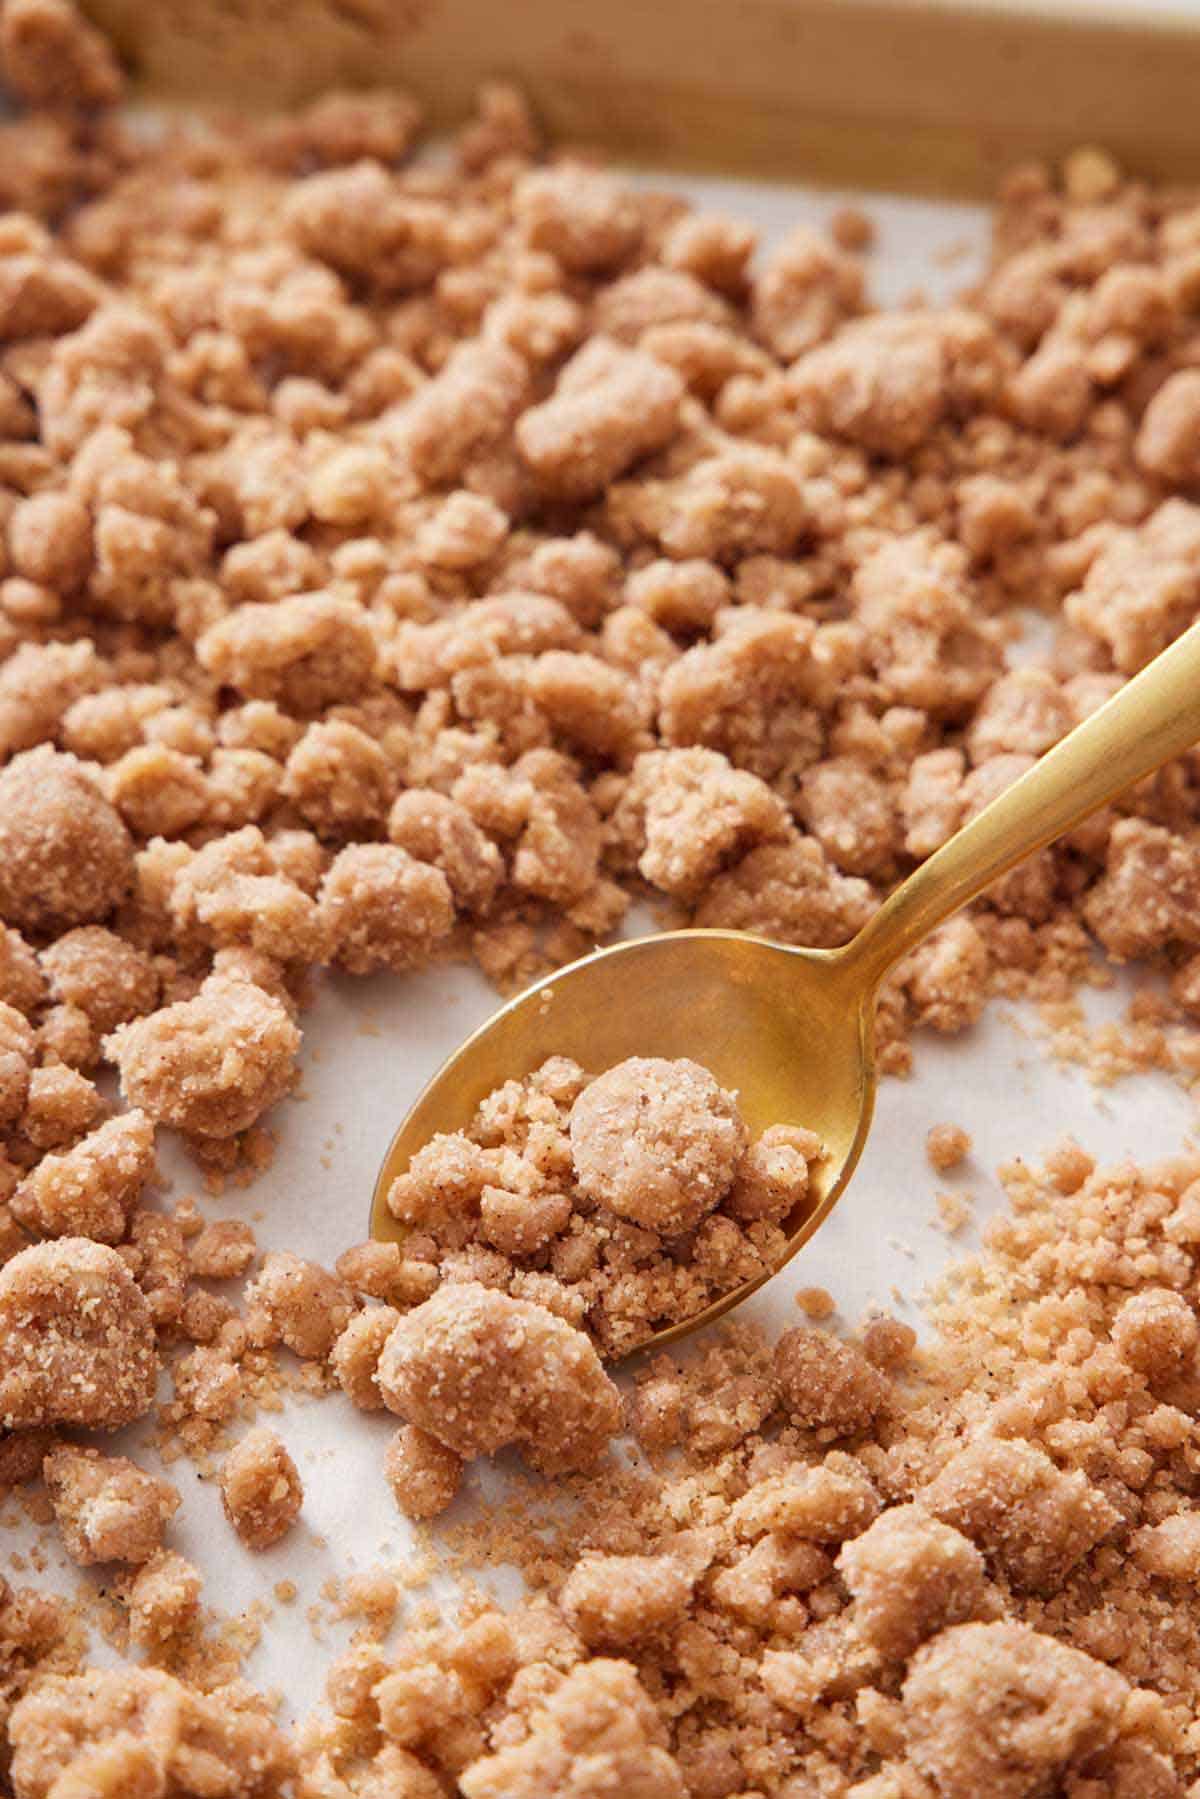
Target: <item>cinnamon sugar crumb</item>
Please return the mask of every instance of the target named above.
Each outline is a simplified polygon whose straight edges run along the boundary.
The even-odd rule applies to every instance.
[[[115,1561],[141,1564],[149,1561],[160,1547],[163,1529],[180,1504],[179,1494],[168,1483],[145,1473],[125,1457],[106,1457],[97,1451],[61,1446],[46,1456],[43,1472],[67,1553],[79,1564]]]
[[[930,1128],[926,1136],[926,1154],[932,1168],[939,1173],[949,1172],[960,1166],[971,1152],[971,1136],[960,1126],[952,1124],[939,1124]]]
[[[450,1284],[396,1323],[379,1360],[376,1377],[385,1405],[465,1459],[518,1443],[532,1464],[550,1474],[587,1466],[595,1462],[620,1424],[619,1393],[603,1372],[594,1348],[582,1333],[535,1302],[515,1299],[472,1282]]]
[[[9,86],[34,112],[0,127],[0,1002],[2,1472],[28,1482],[48,1456],[71,1527],[93,1477],[137,1494],[119,1513],[149,1543],[162,1495],[99,1454],[53,1444],[54,1428],[118,1429],[151,1406],[162,1337],[196,1344],[175,1366],[177,1421],[210,1451],[242,1408],[277,1406],[288,1379],[401,1407],[387,1471],[408,1510],[432,1517],[455,1491],[461,1456],[512,1442],[553,1469],[590,1461],[618,1428],[621,1407],[584,1327],[611,1353],[771,1265],[819,1148],[790,1123],[747,1145],[730,1096],[697,1077],[643,1082],[652,1129],[631,1130],[628,1089],[582,1105],[577,1169],[570,1114],[599,1084],[562,1065],[493,1094],[475,1126],[407,1171],[403,1250],[350,1249],[333,1276],[294,1257],[262,1268],[248,1317],[188,1282],[248,1274],[252,1241],[149,1209],[154,1127],[179,1130],[214,1184],[254,1171],[270,1151],[259,1120],[291,1087],[310,970],[395,973],[470,954],[496,983],[515,987],[618,929],[633,896],[670,904],[673,919],[832,948],[854,934],[898,882],[1192,620],[1198,597],[1195,195],[1131,183],[1103,150],[1014,174],[1001,193],[991,266],[960,305],[871,312],[854,215],[754,254],[754,233],[574,157],[546,158],[521,97],[494,85],[442,168],[411,163],[419,111],[404,95],[329,94],[296,116],[144,141],[100,113],[121,87],[111,51],[64,0],[7,0],[0,41]],[[331,1673],[329,1708],[290,1743],[247,1689],[128,1667],[76,1676],[64,1613],[36,1595],[0,1589],[0,1690],[18,1799],[143,1790],[435,1794],[908,1799],[1177,1793],[1198,1779],[1195,1504],[1197,1163],[1103,1170],[1071,1143],[1003,1172],[1011,1203],[938,1299],[939,1337],[874,1318],[855,1342],[803,1327],[773,1346],[742,1330],[640,1371],[629,1413],[644,1452],[560,1482],[529,1481],[495,1543],[537,1589],[505,1618],[474,1595],[453,1624],[414,1619],[392,1648],[361,1638]],[[903,1074],[914,1032],[967,1030],[996,991],[1055,1007],[1059,1046],[1112,1076],[1145,1067],[1200,1070],[1200,949],[1193,779],[1181,762],[1004,879],[899,967],[881,999],[880,1067]],[[193,1629],[196,1573],[162,1550],[121,1585],[134,1649],[170,1660]],[[252,1433],[226,1459],[225,1499],[255,1542],[290,1524],[301,1490],[282,1445]],[[1096,1035],[1066,1010],[1104,958],[1158,962],[1166,990]],[[135,1109],[105,1124],[92,1077],[113,1065]],[[389,1586],[371,1580],[338,1592],[381,1628]],[[1007,665],[1030,605],[1047,621],[1045,651]],[[313,1359],[297,1377],[274,1360],[278,1343]]]
[[[221,1494],[226,1516],[244,1542],[258,1551],[270,1547],[289,1531],[301,1509],[303,1494],[300,1478],[292,1460],[278,1437],[264,1427],[257,1427],[246,1434],[225,1458],[220,1475]]]

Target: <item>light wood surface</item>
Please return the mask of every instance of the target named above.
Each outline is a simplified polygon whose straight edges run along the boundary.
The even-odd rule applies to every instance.
[[[1200,177],[1200,24],[1196,12],[1072,0],[959,0],[598,0],[86,0],[158,96],[253,105],[293,101],[335,84],[404,83],[422,95],[439,125],[463,116],[479,80],[498,75],[519,79],[555,136],[593,141],[627,157],[750,174],[961,195],[988,191],[1000,170],[1028,156],[1055,157],[1081,142],[1102,142],[1132,168],[1161,179]]]

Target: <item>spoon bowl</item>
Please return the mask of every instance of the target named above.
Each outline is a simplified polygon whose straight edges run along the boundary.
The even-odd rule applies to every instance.
[[[755,1135],[771,1124],[797,1124],[816,1133],[825,1147],[802,1208],[785,1223],[785,1263],[818,1228],[846,1187],[867,1137],[875,1095],[874,1018],[879,984],[889,971],[948,918],[1027,856],[1063,835],[1200,738],[1200,625],[1199,620],[926,859],[886,900],[849,945],[834,951],[790,948],[730,930],[689,930],[634,940],[603,950],[547,977],[504,1007],[449,1059],[420,1096],[391,1144],[374,1192],[372,1234],[398,1240],[405,1234],[386,1208],[391,1182],[434,1134],[465,1129],[483,1097],[510,1078],[527,1076],[553,1055],[569,1056],[594,1076],[630,1056],[687,1057],[709,1068],[721,1085],[737,1092],[744,1117]],[[763,1282],[765,1275],[735,1288],[695,1314],[653,1335],[639,1349],[670,1341],[723,1314]]]
[[[551,1055],[569,1056],[594,1076],[632,1055],[700,1060],[723,1087],[736,1091],[740,1108],[754,1138],[772,1124],[796,1124],[814,1132],[822,1141],[824,1156],[812,1170],[806,1202],[784,1222],[788,1260],[821,1224],[847,1184],[866,1140],[874,1105],[873,995],[854,979],[845,952],[795,949],[731,930],[688,930],[627,941],[593,954],[542,979],[501,1009],[447,1060],[422,1093],[392,1140],[375,1187],[370,1233],[380,1239],[401,1241],[406,1231],[387,1209],[387,1191],[415,1153],[436,1134],[466,1130],[481,1099],[507,1079],[528,1076]],[[656,1334],[653,1342],[663,1344],[718,1317],[770,1276],[732,1289],[698,1313]]]

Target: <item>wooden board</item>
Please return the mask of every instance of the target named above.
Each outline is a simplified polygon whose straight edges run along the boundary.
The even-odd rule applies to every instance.
[[[479,81],[499,74],[522,82],[554,136],[594,141],[626,157],[742,173],[959,195],[983,194],[1001,169],[1029,156],[1054,158],[1082,142],[1102,142],[1132,168],[1160,179],[1200,178],[1200,16],[1110,7],[1101,0],[1026,0],[1005,7],[982,0],[598,0],[84,0],[90,12],[110,29],[151,92],[161,97],[258,105],[294,101],[336,84],[403,83],[421,94],[438,125],[461,118]]]

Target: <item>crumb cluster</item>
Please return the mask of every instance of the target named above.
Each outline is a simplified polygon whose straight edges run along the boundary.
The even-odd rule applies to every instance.
[[[1200,1789],[1196,1408],[1200,1382],[1195,1296],[1200,1236],[1200,1160],[1102,1170],[1069,1141],[1038,1165],[1018,1160],[1001,1171],[1011,1207],[991,1224],[984,1253],[953,1268],[931,1311],[938,1334],[920,1349],[909,1327],[881,1316],[848,1339],[803,1324],[774,1341],[738,1325],[683,1357],[662,1354],[638,1374],[628,1419],[642,1459],[574,1480],[566,1513],[560,1487],[528,1486],[497,1512],[470,1517],[448,1533],[460,1552],[482,1563],[516,1563],[532,1593],[507,1614],[470,1600],[456,1624],[412,1627],[391,1647],[361,1643],[334,1667],[326,1713],[306,1726],[300,1750],[320,1791],[364,1792],[403,1769],[416,1794],[442,1785],[476,1799],[562,1793],[597,1799],[621,1786],[657,1799],[1188,1799]]]
[[[71,1558],[106,1572],[131,1662],[89,1671],[69,1607],[0,1581],[0,1714],[15,1799],[154,1794],[511,1799],[1183,1799],[1200,1789],[1197,1275],[1200,1164],[1098,1172],[1075,1144],[1006,1171],[1012,1206],[942,1297],[933,1345],[885,1317],[848,1339],[821,1328],[834,1299],[801,1293],[806,1322],[770,1345],[746,1330],[644,1369],[627,1408],[637,1453],[612,1455],[623,1399],[599,1360],[770,1266],[820,1145],[790,1126],[749,1145],[735,1100],[694,1064],[626,1063],[593,1079],[559,1061],[491,1095],[468,1133],[429,1145],[392,1191],[405,1242],[349,1247],[333,1272],[183,1203],[155,1204],[157,1131],[176,1131],[213,1184],[270,1160],[264,1117],[292,1089],[314,972],[395,973],[466,957],[507,990],[591,947],[645,899],[666,923],[739,928],[826,948],[848,940],[893,886],[1186,626],[1200,609],[1200,203],[1128,180],[1096,150],[1007,180],[986,275],[957,305],[877,313],[866,292],[869,223],[851,212],[760,252],[752,230],[544,146],[519,95],[493,85],[440,166],[415,158],[421,111],[407,95],[330,94],[292,118],[131,130],[116,58],[67,0],[2,0],[0,70],[23,115],[0,124],[0,1486],[35,1485]],[[387,1648],[368,1630],[331,1672],[327,1708],[291,1738],[221,1658],[196,1671],[202,1577],[169,1543],[176,1487],[75,1432],[110,1433],[157,1411],[160,1447],[215,1472],[230,1525],[253,1550],[282,1540],[304,1504],[296,1463],[255,1410],[276,1406],[289,1356],[302,1386],[397,1415],[381,1474],[411,1517],[448,1508],[468,1457],[515,1445],[532,1468],[519,1521],[474,1517],[463,1551],[521,1567],[532,1594],[507,1615],[468,1597],[457,1622],[415,1623]],[[881,996],[880,1066],[903,1073],[914,1029],[961,1032],[997,990],[1056,1003],[1063,1049],[1079,1045],[1068,1002],[1102,954],[1159,968],[1110,1064],[1200,1069],[1200,849],[1194,752],[1013,872],[903,962]],[[927,1142],[938,1172],[962,1165],[970,1138],[941,1124]],[[1044,615],[1044,650],[1010,656],[1031,606]],[[362,1602],[391,1617],[395,1586]]]
[[[466,1132],[434,1137],[393,1181],[386,1202],[405,1233],[399,1254],[441,1281],[482,1283],[544,1306],[591,1335],[606,1355],[623,1355],[657,1330],[693,1315],[723,1293],[774,1270],[785,1256],[785,1223],[802,1211],[820,1141],[802,1126],[775,1125],[752,1144],[734,1094],[724,1091],[708,1071],[689,1059],[631,1058],[590,1079],[576,1063],[553,1057],[525,1080],[511,1080],[485,1098]]]

